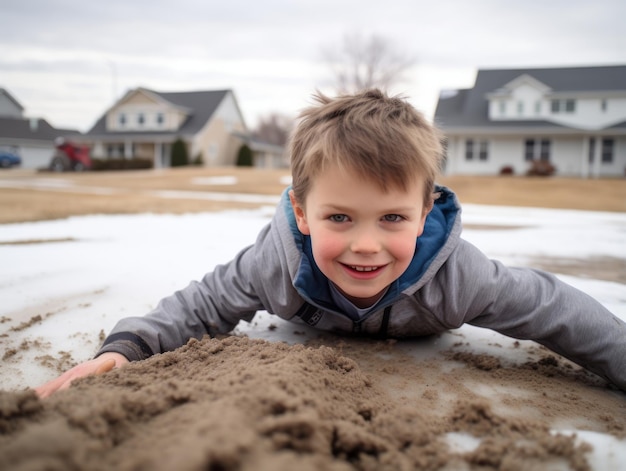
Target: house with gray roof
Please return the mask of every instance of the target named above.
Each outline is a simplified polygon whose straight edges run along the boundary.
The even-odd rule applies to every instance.
[[[190,160],[201,159],[205,166],[222,166],[235,164],[238,152],[242,144],[238,134],[247,134],[245,122],[232,90],[177,92],[159,92],[143,88],[137,88],[129,91],[100,117],[92,128],[82,137],[81,141],[91,146],[91,156],[98,158],[142,158],[152,160],[155,168],[169,167],[171,162],[171,147],[174,141],[180,138],[186,143]]]
[[[46,167],[54,154],[55,149],[54,142],[57,137],[67,137],[79,134],[77,130],[60,129],[53,126],[44,119],[40,118],[25,118],[25,108],[5,89],[0,87],[0,148],[19,155],[22,160],[21,168],[39,168]]]
[[[435,114],[435,122],[445,135],[447,148],[445,174],[496,175],[507,167],[517,174],[525,174],[534,160],[549,162],[555,167],[557,175],[587,177],[626,176],[626,66],[600,66],[596,67],[579,67],[516,69],[490,69],[478,71],[474,87],[469,89],[441,91]]]

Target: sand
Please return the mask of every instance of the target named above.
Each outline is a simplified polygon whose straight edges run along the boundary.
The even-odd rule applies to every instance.
[[[622,438],[626,435],[626,402],[623,395],[596,377],[539,347],[531,347],[527,355],[538,359],[508,366],[503,357],[470,353],[462,340],[444,354],[448,360],[426,359],[418,362],[410,353],[420,341],[405,342],[341,339],[326,335],[303,346],[232,336],[221,339],[191,340],[186,346],[99,376],[79,380],[68,390],[41,401],[30,391],[0,393],[0,469],[25,470],[109,469],[128,470],[261,470],[300,469],[356,470],[412,469],[531,470],[566,464],[571,470],[590,470],[586,455],[590,447],[569,434],[550,431],[560,422],[565,430],[572,425]],[[497,389],[497,400],[486,400],[480,385]]]

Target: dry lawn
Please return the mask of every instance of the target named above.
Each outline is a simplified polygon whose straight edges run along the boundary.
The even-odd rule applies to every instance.
[[[74,215],[135,213],[140,212],[169,213],[198,212],[259,206],[251,203],[213,201],[197,198],[197,192],[243,193],[271,195],[279,195],[285,187],[285,177],[289,176],[289,170],[254,170],[228,167],[211,169],[188,168],[140,171],[71,173],[58,174],[21,170],[1,171],[0,176],[0,223],[8,223],[61,218]],[[626,212],[626,179],[596,179],[552,178],[455,176],[440,178],[439,183],[449,187],[457,193],[462,203],[559,208]],[[217,176],[235,176],[237,184],[204,184],[201,180]],[[188,191],[189,198],[162,198],[155,193],[162,190]]]

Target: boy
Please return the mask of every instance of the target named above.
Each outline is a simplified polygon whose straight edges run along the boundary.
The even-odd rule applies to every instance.
[[[77,377],[98,373],[184,345],[190,338],[229,332],[242,319],[250,321],[257,310],[265,310],[286,319],[301,321],[324,330],[384,337],[405,337],[427,335],[459,327],[464,323],[490,328],[514,338],[534,340],[626,389],[626,325],[592,298],[542,271],[505,267],[489,259],[461,237],[460,207],[452,191],[434,184],[443,154],[438,133],[409,103],[374,90],[334,99],[317,95],[318,105],[303,111],[291,142],[293,185],[284,194],[272,222],[261,231],[255,244],[241,251],[233,260],[165,299],[147,316],[120,320],[94,359],[82,364],[36,390],[42,398],[66,386]]]

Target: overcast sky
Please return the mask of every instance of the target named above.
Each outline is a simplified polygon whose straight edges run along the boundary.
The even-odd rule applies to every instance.
[[[87,130],[127,90],[140,86],[165,92],[232,88],[249,127],[255,127],[259,116],[277,112],[293,115],[309,103],[315,88],[330,92],[330,74],[321,52],[324,47],[340,47],[345,34],[380,35],[417,60],[405,79],[393,92],[408,95],[412,103],[430,117],[434,110],[439,90],[471,87],[478,68],[495,68],[626,64],[626,2],[622,0],[540,0],[513,1],[499,0],[314,0],[203,0],[151,1],[113,0],[94,2],[79,0],[0,0],[0,87],[6,88],[25,108],[28,117],[45,117],[53,126]]]

